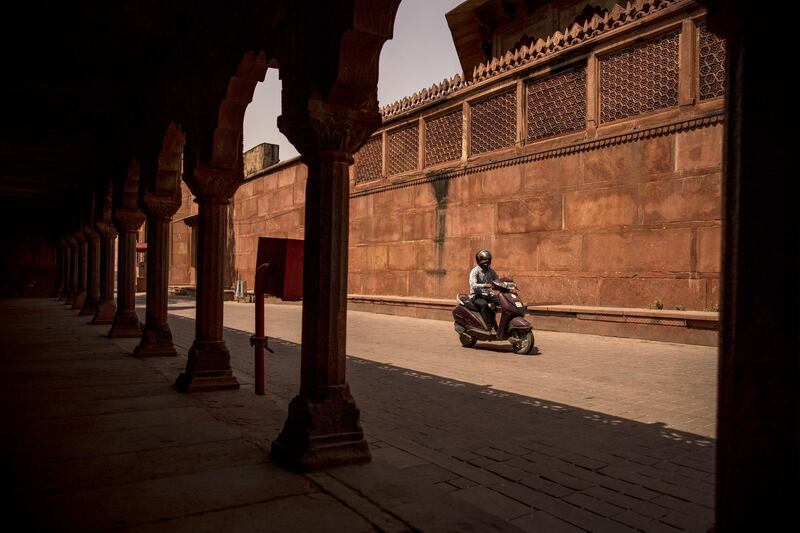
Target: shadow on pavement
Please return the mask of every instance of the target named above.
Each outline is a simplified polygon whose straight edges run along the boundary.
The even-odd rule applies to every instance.
[[[706,531],[713,521],[714,477],[714,439],[672,429],[661,423],[647,424],[530,396],[524,396],[414,370],[349,356],[347,366],[349,383],[362,413],[362,422],[376,461],[369,467],[351,467],[333,470],[330,475],[380,500],[380,476],[372,480],[364,471],[388,463],[404,472],[396,482],[410,486],[432,485],[525,529],[556,529],[567,524],[590,530],[631,527],[647,531],[668,525],[682,530]],[[300,345],[280,339],[270,339],[274,354],[266,354],[267,390],[283,410],[299,388]],[[236,375],[253,377],[253,353],[249,343],[250,333],[225,327],[225,339],[232,355],[232,364]],[[190,346],[194,320],[170,315],[170,322],[177,341]],[[283,419],[269,423],[271,434],[255,435],[260,440],[274,439]],[[264,411],[239,415],[249,419],[264,416]],[[381,506],[392,506],[389,489]],[[488,345],[486,351],[501,351],[499,346]]]

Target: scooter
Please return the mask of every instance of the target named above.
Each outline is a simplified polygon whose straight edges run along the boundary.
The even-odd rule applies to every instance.
[[[498,291],[497,297],[501,313],[500,321],[496,334],[492,334],[485,323],[479,310],[466,294],[457,294],[458,305],[452,311],[455,322],[454,326],[463,347],[473,347],[477,341],[488,341],[507,340],[511,343],[513,351],[518,354],[529,354],[534,346],[533,326],[524,318],[525,306],[518,295],[516,285],[511,278],[501,278],[491,281],[491,289]]]

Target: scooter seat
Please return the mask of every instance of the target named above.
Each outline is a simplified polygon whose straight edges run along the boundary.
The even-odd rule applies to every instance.
[[[479,310],[470,299],[467,295],[459,294],[457,297],[459,302],[468,309],[475,311],[479,311]]]

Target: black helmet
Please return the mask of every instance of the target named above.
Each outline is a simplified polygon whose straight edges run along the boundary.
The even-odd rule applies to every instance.
[[[484,262],[488,268],[492,261],[492,256],[489,251],[484,249],[477,252],[475,258],[477,263],[480,265]]]

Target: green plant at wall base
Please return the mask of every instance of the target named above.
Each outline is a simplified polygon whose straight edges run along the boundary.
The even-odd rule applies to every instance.
[[[664,307],[662,302],[659,298],[655,298],[648,306],[649,309],[656,309],[660,310]]]
[[[714,304],[710,306],[707,306],[704,310],[704,311],[709,312],[719,312],[719,304]]]
[[[686,310],[686,306],[682,304],[678,304],[675,306],[675,310],[681,311],[685,311]]]

